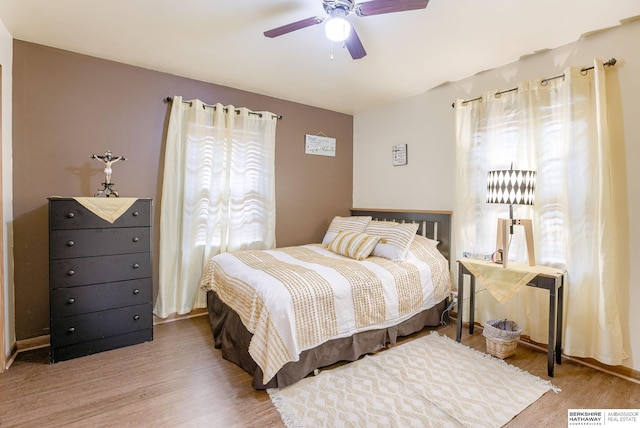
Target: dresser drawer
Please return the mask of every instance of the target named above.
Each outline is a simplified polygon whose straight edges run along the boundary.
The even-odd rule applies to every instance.
[[[133,253],[143,253],[150,252],[150,227],[135,227],[129,228],[89,229],[67,230],[56,230],[50,232],[50,258],[55,259]]]
[[[70,287],[100,283],[104,283],[151,277],[151,253],[136,253],[130,254],[90,257],[82,258],[50,260],[50,288]]]
[[[58,362],[109,350],[142,343],[153,340],[153,331],[150,327],[149,329],[139,330],[119,335],[87,341],[59,347],[51,347],[51,351],[50,355],[52,363]]]
[[[55,348],[69,345],[128,333],[139,330],[151,329],[153,320],[151,303],[114,309],[67,317],[51,319],[51,346]]]
[[[119,227],[139,227],[151,225],[151,199],[139,199],[124,213],[113,223],[110,223],[90,211],[73,199],[50,199],[49,225],[51,230],[68,229],[104,228]]]
[[[63,317],[116,308],[120,307],[131,306],[152,302],[152,287],[151,278],[134,280],[74,287],[52,289],[50,294],[51,318]]]

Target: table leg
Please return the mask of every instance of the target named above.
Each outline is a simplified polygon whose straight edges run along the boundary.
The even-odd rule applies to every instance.
[[[556,347],[555,351],[557,364],[561,365],[562,341],[562,336],[563,314],[563,302],[564,280],[564,274],[559,278],[560,284],[558,288],[557,303],[557,310],[556,333]]]
[[[459,262],[458,267],[458,299],[457,316],[456,337],[456,341],[461,342],[462,326],[463,303],[464,299],[464,282],[463,267]]]
[[[549,318],[548,316],[549,323],[548,334],[549,332],[548,341],[548,376],[553,378],[554,374],[554,350],[556,343],[555,344],[556,321],[556,289],[555,285],[548,291],[550,292],[549,309]]]
[[[469,301],[470,299],[469,310],[469,334],[474,334],[474,326],[475,304],[475,276],[472,274],[470,274],[470,296]]]

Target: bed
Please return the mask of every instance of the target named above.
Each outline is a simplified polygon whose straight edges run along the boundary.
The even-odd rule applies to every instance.
[[[409,335],[429,326],[436,326],[447,320],[447,309],[451,291],[449,254],[450,232],[450,212],[352,209],[351,216],[334,217],[321,243],[258,251],[254,250],[225,253],[214,257],[206,264],[200,285],[206,289],[209,317],[216,348],[220,349],[224,358],[236,364],[252,376],[252,386],[257,389],[283,387],[294,383],[320,368],[342,361],[354,361],[364,355],[394,344],[398,337]]]

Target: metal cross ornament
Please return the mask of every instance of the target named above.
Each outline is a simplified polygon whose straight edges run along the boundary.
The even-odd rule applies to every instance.
[[[96,197],[108,197],[112,196],[117,197],[119,196],[117,191],[113,189],[114,183],[111,182],[112,170],[112,165],[120,160],[124,161],[127,159],[123,156],[114,157],[111,151],[107,150],[104,155],[100,155],[92,154],[91,157],[93,159],[97,159],[103,162],[105,167],[104,170],[105,176],[105,180],[102,184],[103,188],[99,190],[97,194],[93,195]]]

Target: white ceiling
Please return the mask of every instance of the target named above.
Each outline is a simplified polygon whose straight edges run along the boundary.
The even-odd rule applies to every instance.
[[[522,56],[574,42],[587,33],[618,25],[622,21],[640,16],[640,0],[430,0],[427,9],[367,17],[349,15],[368,54],[361,60],[352,60],[347,50],[336,43],[331,61],[331,44],[324,36],[322,24],[272,39],[264,37],[263,31],[309,17],[326,15],[319,0],[0,0],[0,18],[14,38],[245,90],[341,112],[353,114],[419,94],[447,81],[454,81],[516,61]]]

